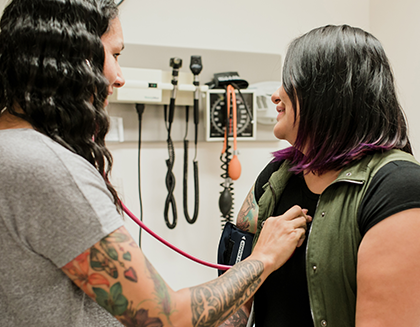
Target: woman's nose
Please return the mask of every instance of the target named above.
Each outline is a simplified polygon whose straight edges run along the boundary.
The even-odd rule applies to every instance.
[[[121,68],[118,69],[117,77],[114,83],[114,87],[121,88],[125,83],[125,79],[122,73]]]
[[[279,89],[277,90],[273,93],[271,97],[271,101],[275,104],[279,103],[280,102],[279,91],[281,89]]]

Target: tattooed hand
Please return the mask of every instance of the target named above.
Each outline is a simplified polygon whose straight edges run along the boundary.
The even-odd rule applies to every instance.
[[[305,237],[305,233],[307,228],[307,223],[313,219],[307,215],[307,209],[302,209],[298,206],[294,206],[287,211],[283,215],[276,217],[271,217],[266,220],[264,224],[257,243],[251,256],[260,260],[265,263],[265,269],[267,269],[271,272],[276,270],[286,262],[294,252],[295,248],[301,245]]]

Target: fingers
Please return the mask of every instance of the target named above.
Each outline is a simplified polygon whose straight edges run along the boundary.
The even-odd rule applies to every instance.
[[[287,220],[292,220],[300,216],[306,216],[306,215],[308,211],[307,209],[302,209],[300,206],[296,205],[295,205],[285,212],[282,216]]]
[[[266,223],[273,219],[282,219],[287,221],[291,221],[294,228],[297,228],[302,227],[306,229],[307,223],[311,222],[312,221],[312,217],[308,215],[307,214],[308,210],[295,205],[284,213],[283,215],[275,217],[271,217],[267,218],[267,220],[262,223],[262,227],[264,227],[265,223]]]
[[[303,244],[307,228],[307,223],[311,221],[311,217],[307,215],[308,210],[300,208],[299,206],[294,206],[287,211],[282,215],[275,217],[269,217],[262,226],[262,229],[256,245],[253,252],[254,257],[258,258],[266,263],[265,266],[275,270],[277,269],[288,260],[294,251]]]
[[[302,246],[303,243],[306,237],[307,225],[305,224],[306,225],[302,228],[296,228],[296,233],[301,234],[301,235],[298,241],[297,246],[298,247]],[[311,218],[310,216],[307,217]]]
[[[296,205],[291,208],[282,215],[277,217],[270,217],[264,222],[262,223],[263,229],[266,224],[263,223],[268,223],[268,225],[274,224],[274,222],[277,218],[283,220],[288,223],[294,234],[297,240],[297,247],[300,247],[303,243],[305,239],[308,226],[307,224],[312,221],[312,217],[308,215],[307,216],[308,210],[304,209]]]

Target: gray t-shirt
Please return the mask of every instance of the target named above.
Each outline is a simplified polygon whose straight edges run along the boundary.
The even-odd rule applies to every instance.
[[[1,327],[16,326],[122,326],[119,322],[70,281],[70,279],[59,269],[107,235],[124,224],[113,203],[112,197],[100,175],[90,163],[80,156],[73,153],[39,132],[28,129],[0,130],[0,323]]]

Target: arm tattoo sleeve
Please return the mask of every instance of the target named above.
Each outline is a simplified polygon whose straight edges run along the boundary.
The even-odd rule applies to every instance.
[[[196,327],[203,327],[214,326],[216,323],[225,321],[230,316],[252,296],[261,283],[261,275],[264,268],[262,262],[255,260],[242,262],[236,265],[221,277],[211,282],[195,287],[191,288],[192,325]]]
[[[162,310],[160,313],[165,315],[169,323],[172,325],[170,321],[170,316],[173,311],[172,307],[171,298],[167,288],[165,282],[155,269],[145,257],[146,266],[150,274],[150,278],[153,280],[155,292],[154,293],[157,302],[160,306]]]
[[[240,308],[225,321],[220,327],[246,327],[248,320],[248,315]]]
[[[254,191],[253,187],[248,194],[238,214],[236,223],[237,227],[244,231],[248,231],[252,233],[256,233],[256,224],[258,217],[258,205],[255,200]]]

